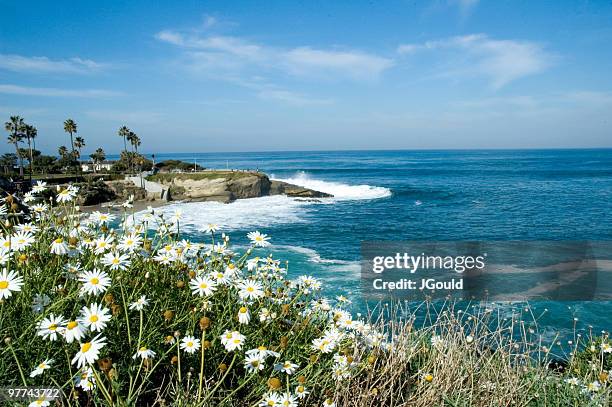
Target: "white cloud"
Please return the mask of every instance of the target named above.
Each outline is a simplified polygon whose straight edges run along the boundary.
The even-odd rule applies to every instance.
[[[309,47],[299,47],[289,50],[283,54],[281,59],[288,68],[291,73],[299,75],[307,75],[312,72],[328,72],[348,75],[355,79],[370,79],[377,78],[380,74],[393,65],[393,61],[390,59],[357,51],[335,51],[314,49]]]
[[[55,60],[42,56],[37,56],[29,57],[20,55],[8,54],[0,54],[0,68],[17,72],[50,73],[85,74],[95,72],[105,69],[109,65],[99,63],[89,59],[82,59],[78,57],[74,57],[69,59],[63,59]]]
[[[261,89],[257,95],[260,99],[284,102],[289,104],[298,106],[311,105],[328,105],[333,103],[333,101],[329,99],[319,99],[313,98],[297,93],[280,89]]]
[[[425,51],[441,51],[442,57],[447,59],[453,68],[438,74],[440,76],[447,76],[452,77],[477,74],[488,77],[493,88],[498,89],[515,80],[542,72],[553,64],[555,56],[545,51],[542,45],[531,41],[502,40],[492,39],[482,33],[426,42],[421,44],[402,44],[397,49],[398,54],[406,56]]]
[[[281,71],[289,75],[334,79],[372,80],[377,78],[387,69],[393,65],[392,59],[360,51],[348,50],[335,50],[317,49],[310,47],[280,48],[257,44],[238,37],[226,36],[186,34],[170,30],[163,30],[155,35],[158,40],[192,51],[189,55],[197,60],[197,66],[202,69],[209,67],[216,68],[221,66],[247,69],[251,68]]]
[[[10,84],[0,84],[0,93],[7,94],[30,96],[61,97],[72,97],[95,98],[104,98],[118,96],[124,94],[121,92],[97,89],[79,89],[79,90],[42,87],[27,87]]]

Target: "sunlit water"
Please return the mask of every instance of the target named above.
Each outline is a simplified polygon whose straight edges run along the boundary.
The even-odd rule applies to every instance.
[[[156,160],[180,159],[211,168],[259,169],[274,178],[333,194],[334,198],[314,202],[278,196],[241,200],[231,204],[211,203],[174,203],[163,208],[167,213],[179,208],[184,212],[180,228],[194,240],[201,240],[207,223],[216,223],[239,244],[246,244],[245,233],[256,229],[272,236],[274,256],[289,261],[289,275],[310,274],[323,280],[327,295],[347,295],[354,300],[356,310],[364,309],[359,291],[360,261],[360,241],[368,240],[612,240],[612,150],[480,150],[476,151],[396,151],[173,154],[156,154]],[[578,330],[611,330],[612,305],[608,303],[558,303],[534,304],[536,308],[549,310],[541,321],[550,338],[560,331],[565,336],[571,335],[576,317]]]

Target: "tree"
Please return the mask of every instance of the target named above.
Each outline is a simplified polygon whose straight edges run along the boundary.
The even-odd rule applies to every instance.
[[[124,150],[127,154],[127,145],[126,140],[128,136],[131,132],[130,129],[125,126],[122,126],[118,131],[118,135],[123,138],[124,144]]]
[[[94,166],[94,172],[96,172],[96,167],[98,164],[103,162],[106,158],[105,151],[101,148],[97,148],[94,153],[91,154],[90,157],[92,159]]]
[[[14,145],[19,160],[20,168],[19,176],[23,177],[23,158],[20,154],[19,149],[19,143],[23,140],[24,121],[20,116],[11,116],[7,122],[5,122],[5,128],[10,134],[8,138],[8,143]]]
[[[75,149],[74,139],[73,137],[74,133],[77,133],[77,124],[71,119],[67,119],[64,123],[64,131],[70,134],[71,148],[71,155],[75,156],[74,155]],[[78,167],[77,170],[78,172]]]
[[[18,158],[16,154],[10,153],[6,153],[1,156],[0,157],[0,166],[2,166],[5,174],[12,173],[13,169],[17,163]]]
[[[67,147],[63,146],[60,146],[58,149],[58,153],[62,159],[66,158],[68,151]]]
[[[37,136],[37,128],[32,125],[27,125],[27,123],[24,127],[24,135],[27,141],[29,153],[30,180],[31,182],[33,171],[34,163],[34,159],[32,143]]]
[[[141,143],[139,137],[132,131],[131,130],[127,136],[127,140],[129,141],[132,148],[132,152],[131,156],[132,158],[136,156],[138,151],[138,147]],[[132,169],[132,173],[134,171],[133,164],[133,162],[129,162]]]
[[[85,148],[85,142],[84,138],[80,137],[76,137],[75,140],[74,145],[76,149],[77,154],[77,158],[80,158],[81,154],[81,150],[84,146]]]

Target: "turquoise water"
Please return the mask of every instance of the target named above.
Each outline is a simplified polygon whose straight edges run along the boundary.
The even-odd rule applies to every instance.
[[[267,197],[240,201],[227,205],[212,203],[175,203],[163,209],[170,212],[179,206],[183,212],[182,228],[195,240],[201,239],[200,231],[209,223],[217,223],[238,243],[245,243],[245,232],[256,229],[272,236],[275,257],[289,260],[289,271],[291,275],[310,274],[323,280],[329,295],[345,294],[352,298],[357,310],[364,308],[359,293],[360,242],[367,240],[612,240],[612,149],[594,150],[492,150],[462,151],[377,151],[156,154],[157,161],[170,158],[194,162],[209,168],[260,169],[275,178],[334,194],[335,198],[316,203],[281,197]],[[578,330],[610,330],[612,323],[612,304],[600,302],[564,303],[535,303],[536,307],[549,309],[542,321],[551,337],[558,331],[568,337],[577,317]]]

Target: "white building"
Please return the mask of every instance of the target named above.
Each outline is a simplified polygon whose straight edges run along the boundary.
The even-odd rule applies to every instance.
[[[107,160],[100,162],[96,163],[92,162],[81,162],[81,168],[83,172],[93,172],[110,171],[111,168],[115,161],[108,161]]]

